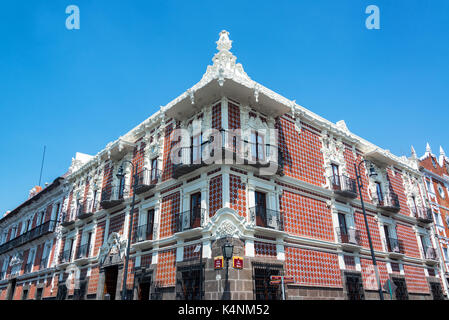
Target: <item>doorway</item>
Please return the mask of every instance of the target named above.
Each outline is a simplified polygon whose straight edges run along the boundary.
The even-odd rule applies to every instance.
[[[255,300],[281,300],[281,289],[280,285],[274,284],[276,285],[270,285],[270,276],[275,275],[281,275],[282,267],[261,264],[253,267],[254,276],[254,282]]]
[[[150,300],[151,280],[151,276],[147,276],[143,278],[142,278],[138,286],[138,300]]]
[[[105,268],[105,274],[104,291],[104,295],[108,294],[110,296],[110,300],[115,300],[116,296],[117,283],[118,273],[118,266],[111,266]]]
[[[191,228],[195,228],[200,227],[201,223],[201,193],[199,192],[191,195],[190,200],[191,215],[190,218],[191,224]]]
[[[255,199],[256,221],[256,225],[259,226],[263,227],[267,227],[266,206],[266,194],[262,192],[256,191],[255,192]]]
[[[10,281],[10,286],[9,291],[7,296],[7,300],[13,300],[16,284],[16,280],[15,278]]]

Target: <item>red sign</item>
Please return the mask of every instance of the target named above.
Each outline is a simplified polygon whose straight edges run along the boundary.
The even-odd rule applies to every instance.
[[[292,276],[284,276],[284,283],[294,283],[294,277]]]
[[[281,281],[279,280],[272,280],[271,282],[270,280],[270,285],[281,284]]]
[[[282,279],[283,277],[284,283],[294,283],[294,277],[292,276],[283,276],[273,275],[271,276],[270,277],[270,284],[280,284],[282,283]]]
[[[233,267],[236,269],[243,269],[243,258],[238,256],[234,256],[233,259]]]
[[[279,276],[273,275],[271,277],[270,275],[270,280],[274,281],[275,280],[281,281],[282,277],[283,276]]]
[[[217,269],[222,269],[223,267],[223,256],[219,256],[214,258],[214,268]]]

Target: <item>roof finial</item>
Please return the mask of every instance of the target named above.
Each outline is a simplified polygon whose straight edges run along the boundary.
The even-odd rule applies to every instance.
[[[227,30],[222,30],[219,34],[219,40],[215,43],[217,43],[217,49],[220,51],[229,51],[232,47],[232,40],[229,39],[229,32],[225,31]]]
[[[412,144],[411,149],[411,154],[412,158],[416,159],[417,157],[417,155],[415,150]]]
[[[431,148],[428,142],[427,141],[426,148],[426,153],[431,154],[432,152]]]
[[[441,156],[445,157],[446,155],[445,156],[445,152],[442,147],[441,145],[440,148],[440,156]]]

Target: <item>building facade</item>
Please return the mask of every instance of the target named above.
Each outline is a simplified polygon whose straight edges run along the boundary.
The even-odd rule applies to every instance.
[[[446,293],[448,292],[449,264],[448,248],[449,222],[449,159],[446,155],[442,147],[440,145],[440,153],[438,157],[433,154],[429,144],[427,144],[426,151],[423,156],[417,158],[416,153],[412,147],[412,153],[419,163],[419,168],[422,173],[427,196],[427,200],[432,210],[430,217],[434,222],[433,233],[437,247],[437,253],[440,263],[440,271]]]
[[[282,285],[270,282],[272,276],[286,276],[290,279],[284,286],[285,299],[379,299],[378,287],[356,181],[356,167],[361,175],[361,189],[381,284],[386,299],[438,299],[446,296],[434,239],[433,219],[421,219],[429,207],[423,175],[416,159],[396,156],[351,133],[343,121],[333,123],[252,80],[230,51],[232,42],[226,31],[222,31],[217,42],[218,50],[200,81],[129,132],[109,144],[95,156],[77,154],[64,180],[64,200],[59,213],[61,229],[56,238],[57,257],[52,270],[52,291],[43,298],[74,299],[121,299],[124,274],[126,279],[126,297],[134,299],[282,299]],[[225,259],[224,247],[232,244],[232,258]],[[130,255],[125,255],[130,235]],[[124,264],[129,257],[128,271]]]

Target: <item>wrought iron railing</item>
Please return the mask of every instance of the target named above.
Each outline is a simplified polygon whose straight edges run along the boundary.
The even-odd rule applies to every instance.
[[[120,183],[119,186],[113,187],[108,187],[102,190],[101,195],[101,200],[100,204],[104,209],[110,208],[123,202],[125,195],[126,197],[125,187],[124,183]]]
[[[376,194],[373,198],[376,204],[381,207],[389,208],[393,208],[398,210],[400,209],[400,205],[398,195],[392,192],[387,192],[389,193]]]
[[[284,229],[284,225],[283,216],[282,212],[265,208],[261,206],[257,206],[250,208],[250,218],[254,225],[267,228],[271,228],[276,230],[283,231]]]
[[[432,209],[427,207],[416,206],[412,206],[411,209],[412,215],[417,219],[421,221],[428,222],[432,222],[433,220]]]
[[[388,252],[397,253],[404,253],[402,242],[402,241],[396,238],[390,237],[389,237],[385,239],[386,248]]]
[[[13,248],[15,248],[37,238],[46,234],[54,231],[56,226],[56,221],[50,220],[36,227],[9,241],[5,243],[0,246],[0,254],[1,254]]]
[[[137,228],[134,233],[134,242],[139,242],[153,239],[153,223],[149,223],[151,224],[145,224],[137,227]]]
[[[86,244],[81,245],[78,249],[76,256],[76,259],[87,258],[89,255],[89,248],[90,244],[86,243]]]
[[[62,252],[60,258],[60,263],[63,263],[70,262],[71,256],[71,250],[66,250]]]
[[[360,245],[361,243],[360,231],[356,229],[352,228],[343,228],[337,227],[336,230],[338,238],[339,243],[346,243],[351,244]]]
[[[143,168],[141,171],[136,174],[136,184],[137,186],[144,185],[153,185],[158,183],[159,179],[161,176],[161,171],[157,169],[151,169]]]
[[[176,227],[176,231],[174,232],[180,232],[199,227],[202,225],[202,221],[204,221],[205,213],[205,209],[203,208],[197,208],[195,209],[191,209],[191,210],[175,214]]]
[[[436,260],[437,260],[437,255],[436,250],[432,247],[428,246],[424,246],[423,249],[423,254],[425,259]]]
[[[354,194],[356,195],[357,194],[357,190],[356,183],[355,179],[349,177],[344,175],[333,175],[329,178],[331,179],[332,189],[335,191],[349,192]]]

